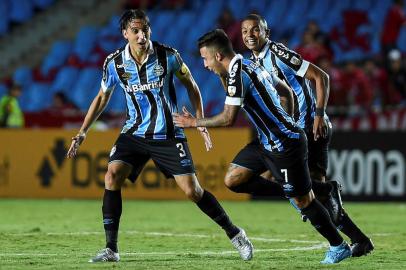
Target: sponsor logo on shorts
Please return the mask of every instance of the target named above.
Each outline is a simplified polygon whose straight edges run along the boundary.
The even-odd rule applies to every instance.
[[[183,165],[185,167],[186,166],[190,166],[191,164],[191,160],[189,159],[184,159],[180,161],[182,167]]]
[[[284,184],[283,187],[284,191],[290,192],[294,190],[294,187],[292,185],[288,184]]]

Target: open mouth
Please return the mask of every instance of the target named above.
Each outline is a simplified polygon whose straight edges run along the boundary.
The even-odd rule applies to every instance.
[[[253,39],[249,38],[251,39],[246,39],[245,42],[247,45],[252,46],[256,45],[257,43],[257,39]]]

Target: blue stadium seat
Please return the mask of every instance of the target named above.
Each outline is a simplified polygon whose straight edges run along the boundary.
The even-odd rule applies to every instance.
[[[77,79],[74,83],[71,90],[69,97],[80,109],[84,110],[89,107],[91,101],[97,93],[100,87],[100,83],[102,74],[102,71],[98,68],[85,68],[81,70]]]
[[[21,23],[27,21],[32,17],[34,13],[34,9],[33,2],[30,0],[11,0],[13,1],[9,1],[10,5],[10,20],[14,22]]]
[[[74,45],[73,49],[73,53],[78,56],[81,61],[86,61],[94,47],[96,43],[99,31],[98,28],[91,26],[84,26],[86,27],[82,27],[77,35]]]
[[[316,0],[312,1],[310,1],[309,4],[308,12],[306,14],[308,20],[314,20],[318,22],[323,21],[326,15],[327,13],[328,15],[330,5],[331,5],[329,0],[320,1]]]
[[[168,26],[173,24],[175,20],[175,13],[170,11],[161,11],[158,15],[154,16],[154,22],[153,26],[151,23],[152,32],[153,30],[153,35],[152,39],[155,39],[164,41],[166,37],[166,35],[170,32]]]
[[[0,84],[0,98],[4,95],[6,94],[8,89],[5,84]]]
[[[121,39],[122,35],[119,33],[118,28],[114,29],[110,26],[106,26],[106,27],[101,28],[98,38],[97,44],[106,52],[110,53],[117,49],[116,44],[117,44],[116,39]]]
[[[22,67],[17,68],[13,75],[13,81],[22,86],[23,87],[24,87],[32,83],[32,69],[26,66],[22,66]]]
[[[405,53],[406,51],[406,28],[404,27],[403,27],[399,35],[397,45],[400,50]]]
[[[59,91],[64,92],[67,96],[71,96],[72,90],[73,85],[77,80],[79,72],[79,69],[72,67],[67,66],[60,69],[56,76],[56,77],[52,84],[50,88],[53,93]]]
[[[118,30],[120,29],[119,27],[120,15],[116,15],[112,16],[109,22],[108,26],[112,28],[114,28]]]
[[[35,7],[42,9],[44,9],[48,7],[56,1],[54,0],[31,0],[33,3]]]
[[[33,83],[25,88],[20,99],[20,105],[23,111],[32,112],[36,112],[44,109],[50,106],[52,101],[52,94],[48,87],[51,85],[44,83]]]
[[[179,33],[188,33],[191,26],[190,22],[194,20],[194,17],[197,15],[193,12],[187,11],[185,11],[178,13],[177,18],[174,22],[173,28],[178,30],[176,31],[169,31],[168,35],[166,37],[165,43],[175,48],[180,51],[183,51],[185,44],[186,43],[184,39],[179,38]]]
[[[282,1],[272,0],[268,6],[269,10],[263,14],[262,13],[263,17],[267,20],[268,26],[271,30],[272,39],[273,39],[277,40],[283,36],[283,31],[279,30],[280,21],[281,22],[283,22],[283,19],[289,10],[289,1]]]
[[[56,41],[52,46],[51,50],[50,51],[47,55],[45,59],[44,59],[40,68],[42,74],[48,74],[48,73],[51,69],[56,68],[64,64],[66,61],[72,50],[72,43],[68,41]]]
[[[6,34],[9,28],[9,15],[10,5],[8,1],[0,1],[0,36]]]
[[[235,18],[240,19],[244,17],[248,11],[246,8],[246,1],[244,0],[234,0],[232,1],[227,1],[227,8],[230,9]],[[252,2],[254,2],[253,0]]]
[[[372,1],[370,0],[356,0],[358,1],[353,1],[351,4],[351,8],[353,9],[367,11],[371,9],[372,5]]]
[[[296,28],[300,25],[302,26],[307,24],[307,22],[303,17],[302,19],[302,14],[307,14],[308,5],[308,1],[293,1],[291,0],[291,4],[289,10],[286,14],[283,19],[283,23],[279,24],[278,24],[277,28],[282,31],[285,32],[289,31],[290,32]]]
[[[250,2],[245,4],[247,4],[246,9],[245,8],[243,15],[242,13],[242,18],[243,18],[250,13],[254,12],[258,13],[262,15],[263,13],[267,11],[267,7],[266,7],[269,1],[248,1]]]

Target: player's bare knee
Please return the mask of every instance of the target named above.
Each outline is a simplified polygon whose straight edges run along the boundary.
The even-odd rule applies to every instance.
[[[120,183],[120,177],[118,173],[111,170],[108,170],[105,176],[105,188],[111,190],[116,190],[121,188]]]
[[[200,201],[203,195],[203,190],[199,187],[195,186],[197,187],[191,187],[184,190],[185,194],[191,201],[196,202]]]
[[[224,183],[227,188],[231,188],[235,186],[236,184],[235,178],[232,177],[232,175],[228,174],[227,173],[224,179]]]
[[[302,196],[298,196],[293,198],[295,203],[296,204],[298,208],[302,209],[308,207],[313,200],[314,199],[314,195],[312,191],[311,191],[307,194]]]

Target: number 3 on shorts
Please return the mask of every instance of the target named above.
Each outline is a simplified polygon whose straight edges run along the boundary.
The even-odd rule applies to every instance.
[[[182,143],[177,143],[176,146],[180,151],[179,156],[181,157],[185,157],[186,155],[184,148]]]
[[[288,174],[287,169],[281,169],[281,173],[285,176],[284,177],[285,182],[288,182]]]

